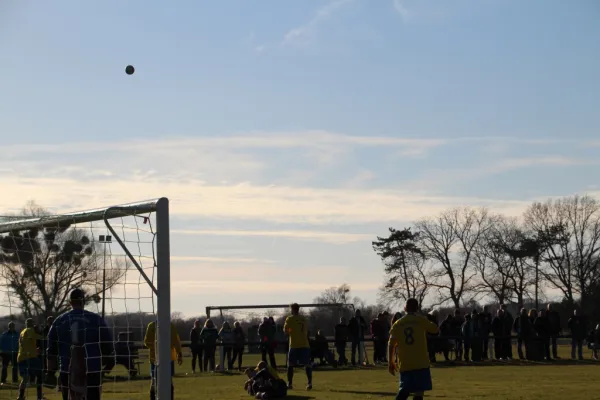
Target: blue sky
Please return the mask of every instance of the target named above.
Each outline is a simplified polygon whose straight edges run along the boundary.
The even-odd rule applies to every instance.
[[[324,289],[347,281],[358,295],[375,302],[383,271],[369,244],[374,235],[456,205],[488,206],[495,211],[517,216],[533,200],[578,193],[598,195],[600,78],[600,6],[593,0],[570,2],[554,0],[430,0],[174,1],[41,2],[22,0],[0,4],[0,131],[3,153],[0,165],[3,199],[0,212],[14,210],[31,198],[58,212],[166,196],[172,199],[174,308],[192,316],[210,304],[310,301]],[[137,67],[133,77],[123,73],[127,63]]]

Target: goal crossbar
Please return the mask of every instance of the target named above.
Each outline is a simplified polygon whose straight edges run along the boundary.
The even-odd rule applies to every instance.
[[[235,310],[254,309],[275,309],[290,308],[291,302],[286,304],[266,305],[243,305],[221,306],[206,306],[206,314],[207,318],[210,318],[210,314],[212,310],[219,311]],[[306,304],[297,304],[301,308],[306,308],[310,307],[314,308],[335,307],[346,307],[354,309],[354,304],[348,303],[308,303]]]
[[[36,228],[51,228],[63,225],[90,222],[121,217],[154,212],[157,210],[157,205],[162,198],[145,201],[84,211],[63,214],[21,219],[12,221],[0,222],[0,233],[7,233],[15,231],[21,231]]]

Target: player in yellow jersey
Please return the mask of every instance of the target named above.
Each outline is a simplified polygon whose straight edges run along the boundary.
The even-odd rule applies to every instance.
[[[391,329],[388,347],[388,370],[393,376],[398,370],[400,375],[400,385],[396,400],[406,400],[412,394],[414,400],[422,400],[424,392],[432,389],[432,383],[430,371],[430,363],[427,345],[427,333],[434,334],[438,331],[438,326],[425,317],[416,315],[420,305],[416,299],[412,298],[407,300],[405,307],[406,315],[395,322]],[[397,355],[398,365],[394,363],[395,351]]]
[[[19,340],[19,347],[17,359],[22,380],[19,387],[19,395],[18,400],[24,400],[26,387],[30,383],[36,382],[37,400],[43,400],[42,385],[42,362],[39,351],[38,341],[43,338],[35,331],[33,319],[27,319],[25,329],[20,333]]]
[[[156,400],[156,382],[157,378],[156,374],[157,356],[156,352],[157,342],[157,326],[156,321],[153,321],[148,324],[144,340],[144,346],[149,349],[151,383],[150,390],[150,400]],[[177,360],[179,366],[182,364],[182,350],[180,338],[175,325],[171,322],[171,376],[174,376],[175,370],[175,360]],[[171,385],[171,398],[174,399],[174,387],[172,382]]]
[[[299,305],[295,303],[290,306],[291,311],[291,315],[286,318],[284,325],[284,332],[288,335],[289,339],[288,368],[287,367],[288,386],[289,390],[293,388],[293,383],[294,367],[300,366],[304,366],[307,378],[308,378],[307,390],[312,390],[312,366],[310,362],[310,346],[308,338],[308,323],[304,316],[299,314]]]

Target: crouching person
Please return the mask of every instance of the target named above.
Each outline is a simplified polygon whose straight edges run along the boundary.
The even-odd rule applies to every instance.
[[[245,372],[248,379],[245,383],[244,388],[250,395],[257,399],[279,399],[287,396],[287,386],[285,381],[280,378],[276,370],[263,361],[261,361],[255,370],[247,369]]]

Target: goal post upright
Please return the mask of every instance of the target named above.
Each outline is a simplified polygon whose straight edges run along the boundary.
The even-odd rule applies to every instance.
[[[157,356],[159,361],[157,373],[157,394],[159,400],[171,399],[171,336],[171,303],[170,280],[170,248],[169,225],[169,203],[167,198],[160,198],[156,204],[157,246],[156,244],[157,260],[157,316],[158,352]]]

